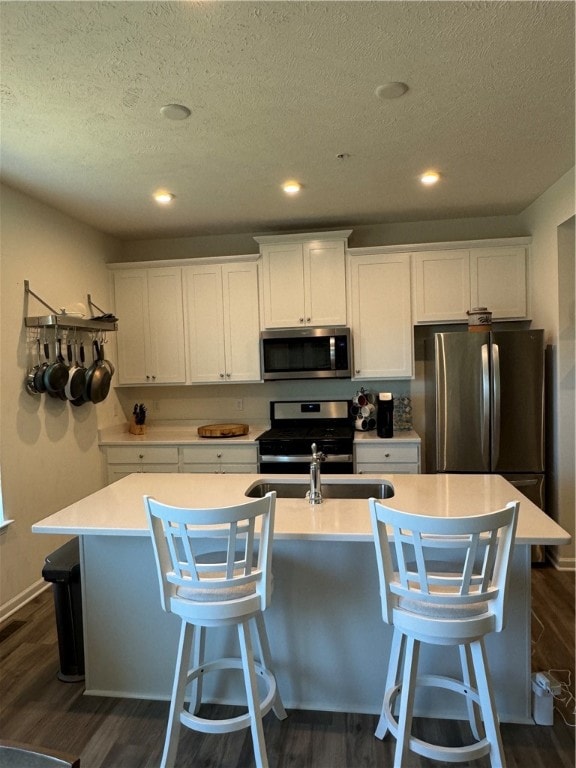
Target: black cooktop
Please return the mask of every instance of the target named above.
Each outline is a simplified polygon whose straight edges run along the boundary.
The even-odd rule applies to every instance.
[[[354,429],[353,425],[348,423],[341,424],[325,423],[317,423],[311,424],[297,424],[274,426],[259,436],[257,440],[269,439],[282,440],[302,439],[306,440],[323,439],[344,439],[353,437]]]

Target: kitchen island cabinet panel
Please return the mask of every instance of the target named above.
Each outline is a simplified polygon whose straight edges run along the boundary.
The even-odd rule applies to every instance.
[[[275,586],[271,607],[265,614],[284,703],[289,708],[375,713],[380,710],[391,631],[382,621],[375,553],[367,500],[328,498],[316,508],[305,499],[278,498],[276,506],[273,565]],[[270,480],[272,476],[254,475],[133,474],[34,524],[33,532],[80,535],[86,662],[86,690],[87,694],[169,699],[173,652],[178,638],[178,619],[163,613],[142,497],[146,493],[172,505],[222,506],[246,500],[246,491],[256,483]],[[495,684],[496,700],[502,722],[531,723],[530,567],[532,543],[565,544],[570,536],[502,477],[495,475],[435,475],[380,475],[395,488],[387,503],[397,509],[444,516],[473,515],[503,507],[507,502],[520,497],[520,514],[510,582],[508,623],[504,631],[487,637],[487,652]],[[466,707],[459,697],[442,698],[436,693],[417,702],[417,714],[464,719]],[[444,648],[427,648],[422,655],[423,670],[450,674],[460,662]],[[207,678],[207,693],[214,701],[239,702],[236,681],[225,687]],[[228,638],[207,642],[211,654],[228,653]],[[346,484],[355,476],[346,475]]]

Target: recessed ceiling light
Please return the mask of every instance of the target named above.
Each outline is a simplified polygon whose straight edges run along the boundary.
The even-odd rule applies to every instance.
[[[183,105],[177,104],[169,104],[164,106],[160,110],[161,114],[166,118],[170,120],[183,120],[189,117],[191,113],[190,109]]]
[[[408,84],[401,82],[389,82],[377,87],[375,93],[377,97],[386,100],[398,98],[404,95],[409,89]]]
[[[435,184],[439,181],[440,177],[439,173],[435,171],[428,171],[420,176],[420,180],[423,185],[430,186]]]
[[[283,190],[286,194],[290,195],[294,195],[298,193],[301,189],[301,185],[296,181],[288,181],[283,184]]]
[[[164,205],[170,204],[174,199],[175,195],[169,192],[162,191],[154,194],[154,198],[157,203]]]

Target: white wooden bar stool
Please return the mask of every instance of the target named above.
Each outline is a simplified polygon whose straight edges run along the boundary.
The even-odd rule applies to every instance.
[[[277,687],[263,615],[270,602],[272,582],[271,565],[276,493],[269,493],[265,497],[234,506],[208,509],[184,509],[165,505],[148,496],[144,497],[158,571],[162,608],[181,617],[181,629],[166,737],[161,767],[172,768],[176,757],[180,724],[205,733],[221,733],[251,728],[257,767],[268,767],[262,717],[272,708],[279,719],[287,717]],[[248,712],[232,718],[212,720],[197,716],[202,695],[202,678],[208,671],[242,669],[246,689]],[[206,627],[221,627],[228,625],[237,625],[242,658],[225,658],[204,662],[204,633]],[[216,545],[218,556],[202,557],[197,548],[200,538],[205,548],[207,541]],[[189,708],[185,708],[186,688],[192,682]],[[255,661],[252,642],[256,639],[260,662]],[[262,679],[265,692],[260,696],[258,678]],[[255,536],[257,520],[261,522],[259,536]],[[192,668],[187,667],[192,654]]]
[[[378,566],[383,618],[394,630],[382,711],[375,735],[382,740],[389,730],[396,738],[394,767],[401,768],[408,749],[426,757],[447,762],[463,762],[489,754],[493,768],[504,768],[505,761],[483,638],[489,633],[502,631],[505,621],[506,594],[519,506],[519,502],[511,502],[503,509],[481,515],[452,518],[433,517],[397,511],[372,498],[369,502]],[[432,744],[411,735],[415,691],[419,685],[444,688],[465,695],[470,726],[476,742],[467,746],[449,747]],[[420,643],[458,647],[463,680],[441,675],[417,675]]]

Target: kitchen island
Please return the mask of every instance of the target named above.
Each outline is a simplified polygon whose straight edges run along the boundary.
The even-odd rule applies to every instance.
[[[376,563],[367,500],[328,498],[316,507],[303,498],[277,499],[273,560],[274,594],[266,617],[279,686],[287,708],[375,713],[380,709],[392,630],[382,623]],[[175,506],[223,506],[246,500],[246,492],[260,482],[269,481],[271,476],[236,474],[132,474],[35,524],[32,530],[39,533],[66,533],[80,536],[86,665],[86,693],[156,699],[169,699],[180,620],[161,611],[158,584],[142,499],[146,493]],[[521,504],[511,581],[509,620],[505,631],[486,640],[500,718],[509,722],[531,722],[530,550],[533,544],[566,544],[570,538],[565,531],[501,477],[494,475],[326,475],[324,484],[383,481],[392,486],[394,495],[385,502],[402,510],[445,516],[474,515],[494,510],[519,497]],[[418,715],[464,717],[460,701],[449,694],[442,700],[435,695],[434,702],[423,698],[417,705]],[[426,648],[421,657],[422,666],[441,672],[456,673],[458,660],[443,648]],[[206,693],[213,701],[241,701],[241,681],[207,680]],[[233,653],[232,639],[221,634],[207,637],[211,656]],[[281,482],[307,481],[305,477],[282,475]]]

